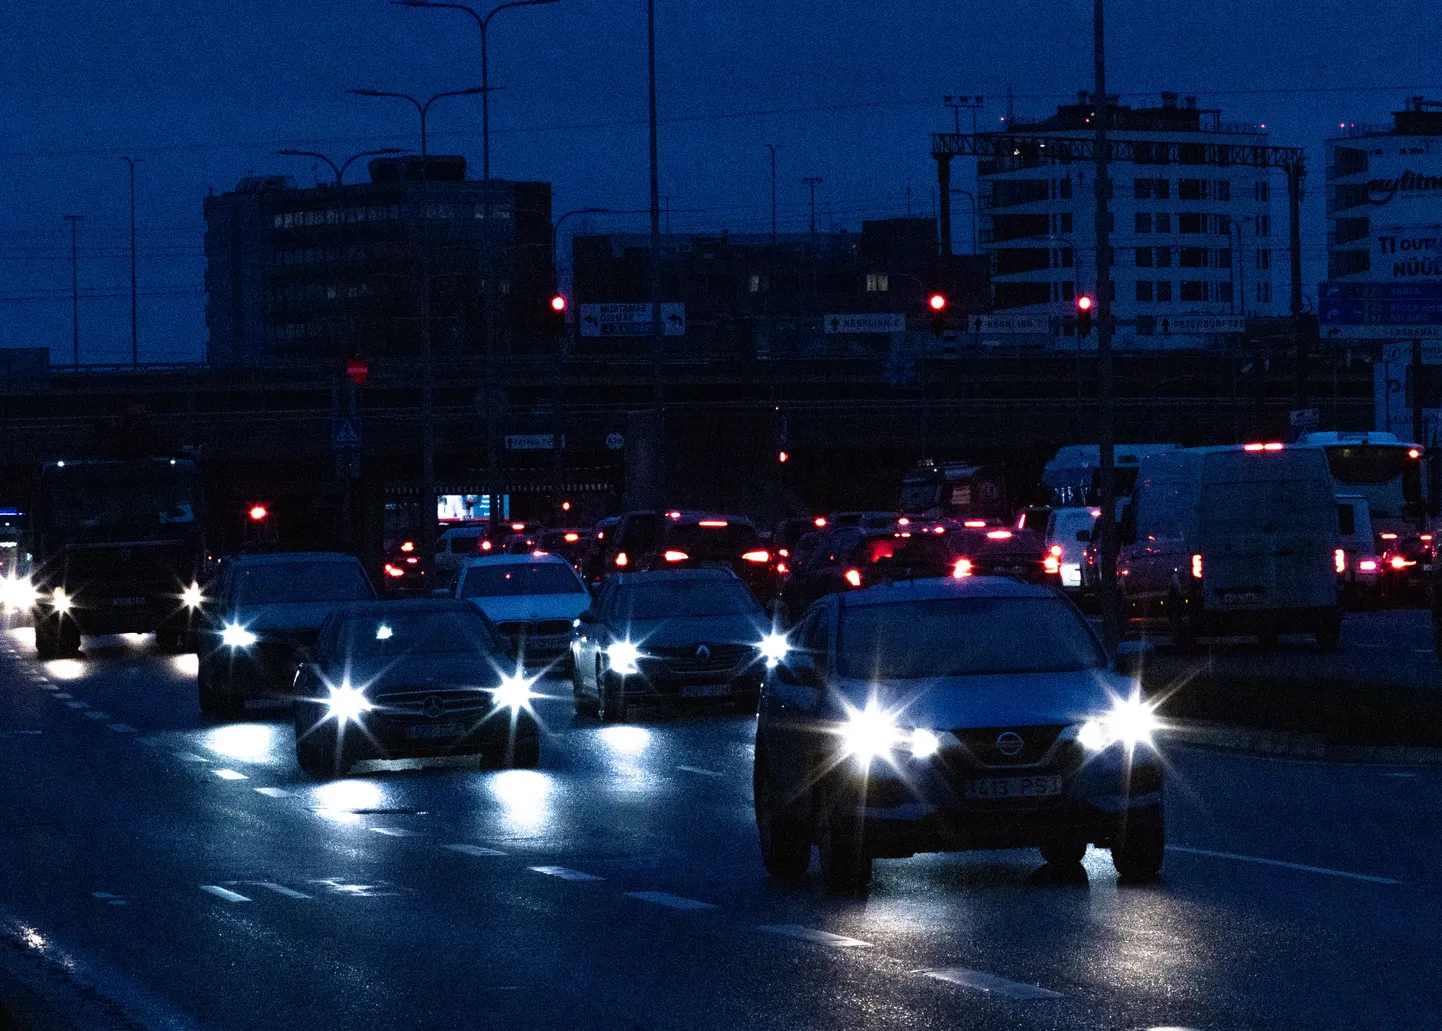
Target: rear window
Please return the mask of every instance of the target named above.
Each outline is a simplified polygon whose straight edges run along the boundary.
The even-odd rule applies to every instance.
[[[585,589],[569,565],[559,562],[538,562],[534,563],[511,563],[473,566],[466,571],[462,586],[462,597],[467,598],[538,595],[573,594],[585,593]]]
[[[466,554],[476,552],[478,548],[479,535],[459,535],[451,538],[449,544],[449,551],[453,554]]]
[[[693,523],[670,525],[663,536],[664,547],[684,551],[694,559],[731,559],[761,547],[759,536],[753,525],[741,523],[729,523],[723,527],[709,527]]]
[[[640,552],[650,546],[656,537],[658,515],[653,514],[626,517],[619,549],[632,552]]]
[[[1202,498],[1202,527],[1207,534],[1224,537],[1279,533],[1299,533],[1326,535],[1334,533],[1333,514],[1335,507],[1329,485],[1319,480],[1254,480],[1242,482],[1215,482],[1204,486]]]

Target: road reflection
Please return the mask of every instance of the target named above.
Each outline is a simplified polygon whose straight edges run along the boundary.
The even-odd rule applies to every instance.
[[[491,794],[503,807],[505,821],[511,831],[534,831],[545,827],[551,820],[551,796],[554,790],[554,784],[549,774],[531,770],[508,770],[497,774],[490,778],[487,785]]]
[[[87,671],[86,665],[82,660],[72,659],[53,659],[44,664],[47,674],[59,680],[73,680],[82,677]]]
[[[245,723],[213,728],[204,733],[203,741],[206,748],[221,755],[246,762],[263,763],[275,759],[275,730],[271,725],[256,723]]]

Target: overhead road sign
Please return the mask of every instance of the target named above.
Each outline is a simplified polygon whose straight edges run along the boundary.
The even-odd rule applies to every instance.
[[[903,313],[863,313],[859,314],[829,314],[824,317],[824,334],[877,333],[900,333],[906,331],[906,319]]]
[[[1238,315],[1180,315],[1164,317],[1158,321],[1157,326],[1161,335],[1214,334],[1239,334],[1245,332],[1245,317]]]
[[[606,303],[602,304],[584,304],[580,306],[580,330],[583,337],[600,337],[617,336],[634,337],[649,336],[652,331],[651,323],[652,305],[648,303]],[[685,303],[668,302],[661,305],[663,336],[686,336]]]
[[[1046,334],[1052,331],[1051,317],[1044,315],[1004,315],[993,314],[973,316],[970,320],[971,332],[980,333],[1013,334]]]
[[[507,451],[552,450],[555,446],[555,437],[551,434],[526,434],[524,435],[506,435],[505,440],[505,446]],[[562,435],[560,446],[564,447],[565,439]]]

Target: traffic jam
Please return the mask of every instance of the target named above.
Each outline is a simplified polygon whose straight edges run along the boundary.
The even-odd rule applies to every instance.
[[[1157,644],[1180,653],[1241,636],[1270,649],[1285,635],[1306,635],[1322,652],[1337,650],[1348,611],[1431,604],[1436,550],[1421,502],[1423,448],[1381,433],[1312,433],[1294,444],[1265,441],[1223,446],[1119,445],[1115,450],[1116,612],[1124,640],[1110,650],[1102,640],[1100,464],[1096,445],[1061,448],[1033,489],[1001,465],[923,463],[905,477],[895,508],[798,514],[765,526],[743,514],[676,508],[615,512],[585,526],[565,507],[556,521],[454,518],[392,535],[378,569],[347,553],[290,549],[260,501],[246,509],[247,538],[228,555],[208,552],[198,469],[187,459],[51,463],[30,510],[0,510],[3,603],[12,626],[31,625],[40,660],[77,657],[87,636],[153,632],[158,650],[194,654],[199,712],[216,726],[241,721],[251,706],[288,705],[297,767],[318,782],[345,777],[357,763],[472,755],[488,769],[543,767],[561,738],[549,733],[538,703],[567,696],[578,722],[640,723],[675,712],[755,715],[753,803],[761,862],[776,881],[797,883],[817,856],[825,888],[844,895],[867,891],[874,859],[973,849],[1038,849],[1047,864],[1077,864],[1090,846],[1109,850],[1119,876],[1136,881],[1157,877],[1166,855],[1161,722],[1138,677]]]

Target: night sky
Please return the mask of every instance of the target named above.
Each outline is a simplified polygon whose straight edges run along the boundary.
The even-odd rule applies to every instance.
[[[277,147],[302,147],[339,155],[380,146],[418,146],[415,112],[407,104],[346,95],[357,86],[425,93],[479,85],[479,33],[464,13],[392,7],[382,0],[242,0],[228,5],[187,0],[107,0],[0,4],[0,347],[50,346],[57,360],[70,360],[69,213],[83,216],[80,260],[82,361],[129,361],[127,176],[122,154],[138,156],[142,360],[198,360],[205,351],[201,199],[249,173],[288,172],[307,185],[316,180],[309,161],[270,156]],[[673,207],[705,210],[671,216],[672,230],[764,231],[769,225],[768,142],[777,143],[781,230],[805,230],[808,204],[801,176],[820,175],[818,222],[858,230],[861,218],[905,214],[909,182],[915,213],[934,213],[934,171],[927,134],[950,124],[942,94],[985,95],[981,125],[995,128],[1012,85],[1018,115],[1041,115],[1091,84],[1091,3],[1026,0],[1002,4],[833,0],[657,0],[661,186]],[[1321,140],[1342,121],[1383,123],[1409,92],[1442,95],[1442,74],[1433,67],[1442,11],[1429,5],[1114,0],[1109,7],[1109,83],[1130,104],[1154,104],[1161,89],[1193,94],[1228,121],[1265,122],[1275,143],[1309,147],[1311,170],[1304,225],[1307,293],[1325,273]],[[646,206],[645,0],[562,0],[551,6],[501,12],[491,30],[492,132],[493,175],[553,181],[556,213],[582,206],[637,208]],[[480,175],[480,99],[438,101],[431,114],[432,151],[464,153]],[[595,219],[591,228],[641,229],[646,217]],[[957,249],[968,246],[967,216],[957,216]],[[1285,234],[1285,202],[1274,208],[1274,221]],[[967,186],[972,170],[959,162],[957,186]]]

